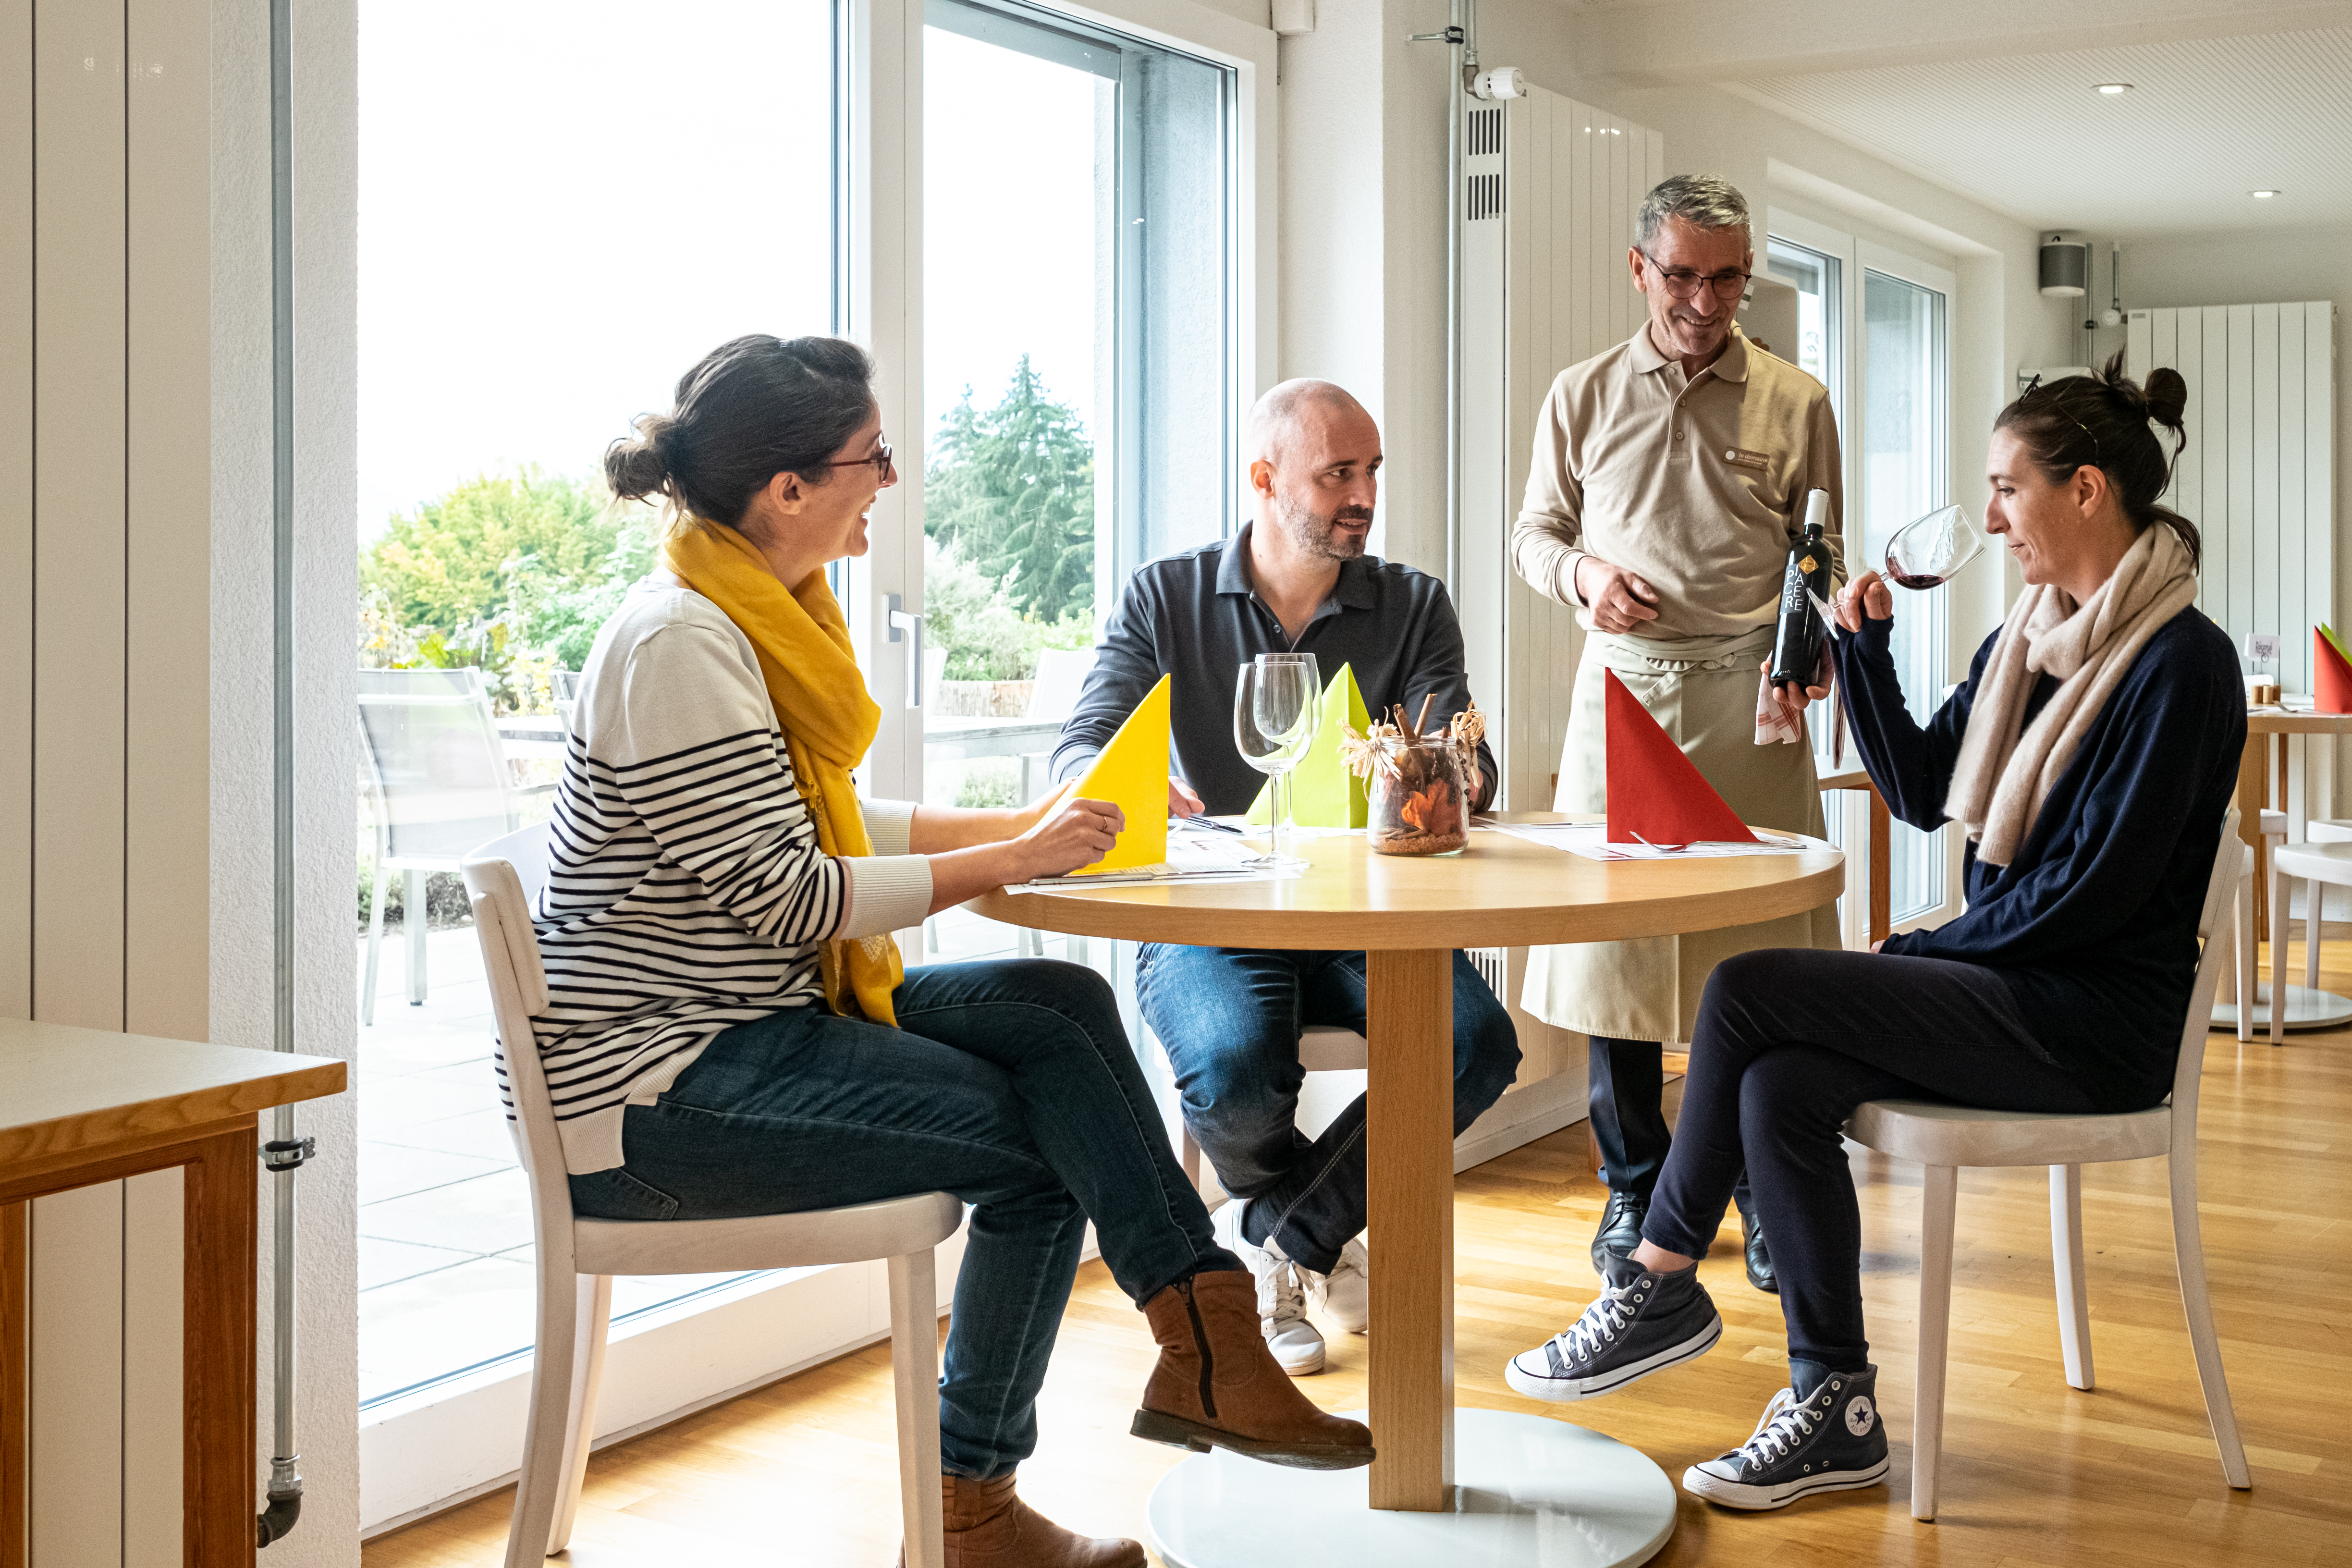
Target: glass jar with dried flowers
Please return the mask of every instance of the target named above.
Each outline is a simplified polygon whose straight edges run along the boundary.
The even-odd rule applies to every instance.
[[[1368,781],[1369,807],[1367,834],[1370,847],[1377,853],[1410,856],[1448,856],[1465,850],[1477,744],[1485,729],[1485,717],[1475,704],[1437,730],[1423,730],[1433,694],[1424,699],[1419,717],[1409,720],[1402,704],[1393,708],[1391,721],[1375,722],[1364,735],[1348,728],[1340,751],[1351,773]]]

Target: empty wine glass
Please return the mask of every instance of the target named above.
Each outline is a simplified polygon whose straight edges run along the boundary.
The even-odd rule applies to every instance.
[[[1251,766],[1271,776],[1272,852],[1259,863],[1285,869],[1306,864],[1288,853],[1286,826],[1290,814],[1289,772],[1303,759],[1315,733],[1315,706],[1321,688],[1317,662],[1312,654],[1269,654],[1240,666],[1234,710],[1234,730],[1237,750]]]
[[[1947,505],[1918,519],[1900,529],[1889,542],[1885,561],[1887,579],[1906,588],[1923,590],[1940,585],[1969,563],[1984,549],[1985,536],[1959,505]]]

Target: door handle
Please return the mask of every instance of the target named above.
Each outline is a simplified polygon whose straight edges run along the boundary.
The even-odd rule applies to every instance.
[[[902,598],[899,594],[887,595],[888,641],[898,644],[903,637],[909,645],[906,657],[906,708],[919,710],[923,705],[924,617],[921,614],[907,612],[901,608]]]

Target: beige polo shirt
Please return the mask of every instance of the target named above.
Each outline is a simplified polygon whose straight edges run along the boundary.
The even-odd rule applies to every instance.
[[[1805,493],[1817,487],[1829,492],[1827,536],[1837,580],[1843,581],[1839,440],[1827,390],[1805,373],[1748,342],[1736,326],[1720,357],[1689,380],[1678,361],[1657,352],[1645,323],[1631,340],[1559,374],[1538,416],[1525,499],[1511,538],[1514,567],[1537,590],[1562,603],[1581,605],[1573,587],[1576,560],[1587,552],[1639,574],[1659,592],[1659,618],[1640,624],[1638,636],[1664,639],[1736,636],[1774,622],[1789,547],[1802,533]]]

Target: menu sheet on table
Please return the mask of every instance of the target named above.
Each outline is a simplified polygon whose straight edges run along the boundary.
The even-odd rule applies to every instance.
[[[1497,824],[1500,831],[1528,841],[1596,860],[1658,859],[1662,860],[1799,854],[1810,848],[1830,848],[1828,845],[1793,836],[1761,832],[1756,841],[1711,841],[1675,846],[1606,841],[1604,822],[1559,824]]]
[[[1258,847],[1237,837],[1210,833],[1171,833],[1166,861],[1093,874],[1080,873],[1037,879],[1004,889],[1013,893],[1066,890],[1094,886],[1122,886],[1150,883],[1272,879],[1276,872],[1256,863],[1262,858]]]

